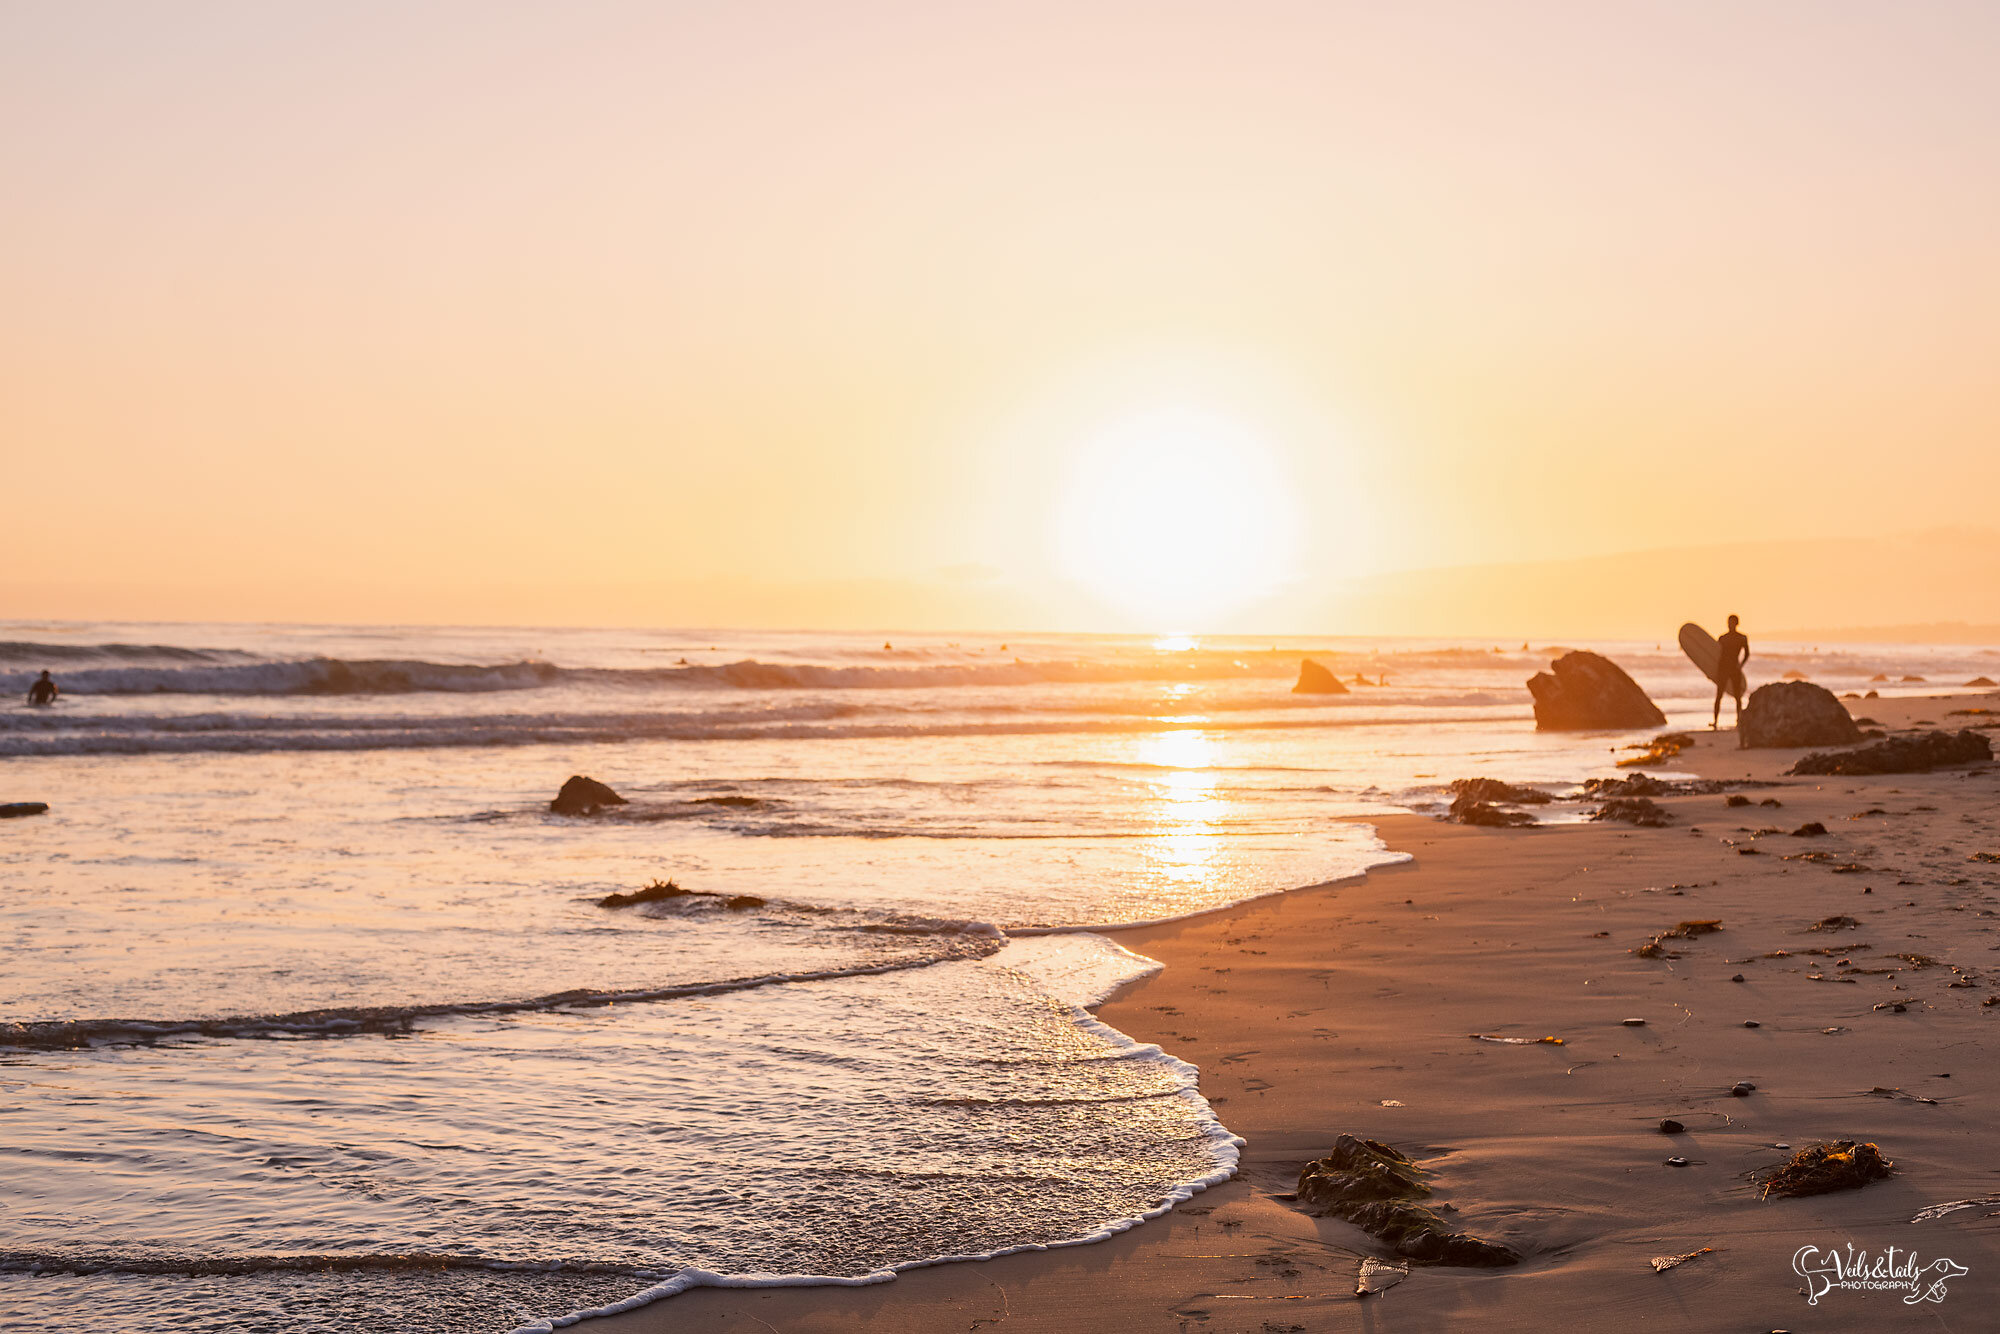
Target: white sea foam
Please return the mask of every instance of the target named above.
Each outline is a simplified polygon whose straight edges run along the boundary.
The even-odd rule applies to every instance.
[[[1245,1141],[1227,1130],[1199,1092],[1199,1070],[1153,1044],[1140,1044],[1087,1012],[1122,988],[1160,971],[1163,965],[1104,937],[1087,932],[1014,940],[985,963],[1026,977],[1068,1006],[1078,1027],[1129,1058],[1155,1063],[1172,1074],[1179,1084],[1177,1096],[1189,1106],[1198,1134],[1206,1140],[1214,1157],[1211,1171],[1170,1185],[1155,1205],[1070,1237],[983,1250],[914,1258],[861,1275],[726,1273],[692,1267],[617,1302],[521,1325],[512,1334],[545,1334],[593,1318],[629,1311],[698,1287],[749,1288],[824,1286],[865,1286],[894,1280],[900,1272],[942,1264],[994,1259],[1006,1255],[1096,1244],[1164,1214],[1195,1195],[1234,1176]]]

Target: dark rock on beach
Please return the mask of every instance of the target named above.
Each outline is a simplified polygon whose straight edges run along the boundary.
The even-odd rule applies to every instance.
[[[1849,751],[1811,753],[1797,762],[1789,772],[1799,775],[1860,775],[1915,772],[1927,772],[1935,768],[1992,760],[1991,740],[1975,731],[1962,730],[1952,733],[1933,731],[1915,735],[1894,737]]]
[[[1484,827],[1522,827],[1537,824],[1536,818],[1528,812],[1508,808],[1515,805],[1538,805],[1550,803],[1555,798],[1536,789],[1517,786],[1489,778],[1455,779],[1448,787],[1454,795],[1447,818],[1453,822]]]
[[[1523,827],[1537,824],[1536,817],[1528,812],[1466,797],[1459,797],[1452,803],[1448,818],[1454,822],[1473,826],[1492,827]]]
[[[556,798],[551,801],[549,809],[554,813],[570,816],[589,816],[609,806],[626,804],[626,800],[606,785],[587,777],[578,775],[570,778],[564,783]]]
[[[1502,1267],[1517,1264],[1520,1258],[1511,1248],[1452,1230],[1438,1213],[1418,1202],[1432,1195],[1420,1168],[1387,1144],[1340,1134],[1328,1156],[1308,1163],[1299,1175],[1298,1198],[1322,1213],[1356,1225],[1400,1256],[1416,1263],[1474,1267]]]
[[[15,802],[0,804],[0,819],[22,817],[45,813],[49,808],[46,802]]]
[[[1860,739],[1859,728],[1835,695],[1823,687],[1807,682],[1780,682],[1759,686],[1749,697],[1738,725],[1739,745],[1745,748],[1774,748],[1850,744]]]
[[[1293,693],[1317,694],[1349,694],[1348,688],[1328,669],[1311,659],[1302,659],[1298,679],[1293,688]]]
[[[1554,800],[1553,796],[1534,788],[1514,785],[1490,778],[1455,779],[1448,785],[1455,798],[1484,802],[1537,805],[1550,803]]]
[[[1669,813],[1650,799],[1643,797],[1622,797],[1606,801],[1590,818],[1594,821],[1616,820],[1642,827],[1664,827],[1672,821]]]
[[[1636,798],[1687,795],[1711,795],[1725,791],[1728,785],[1722,781],[1701,779],[1675,780],[1662,779],[1643,774],[1635,774],[1624,778],[1590,778],[1582,783],[1582,796],[1589,799]]]
[[[1570,652],[1553,661],[1550,672],[1538,673],[1526,683],[1533,698],[1537,730],[1581,730],[1654,727],[1664,726],[1666,718],[1639,686],[1618,665],[1597,654],[1580,650]]]

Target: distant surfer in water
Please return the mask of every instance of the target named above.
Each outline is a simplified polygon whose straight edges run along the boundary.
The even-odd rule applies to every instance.
[[[1721,703],[1725,694],[1732,696],[1735,702],[1735,721],[1739,725],[1747,684],[1743,668],[1750,655],[1748,639],[1738,629],[1739,618],[1733,614],[1728,617],[1726,633],[1716,640],[1719,651],[1719,669],[1716,680],[1716,690],[1711,730],[1718,730]]]
[[[39,678],[31,685],[27,695],[27,702],[34,706],[45,706],[53,704],[60,692],[52,679],[49,671],[43,670]]]

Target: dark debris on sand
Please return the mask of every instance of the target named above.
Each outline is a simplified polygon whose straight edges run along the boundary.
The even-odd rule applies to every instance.
[[[1734,784],[1716,780],[1697,779],[1677,780],[1663,779],[1639,773],[1623,778],[1593,778],[1585,780],[1581,787],[1582,796],[1589,799],[1630,798],[1718,794],[1733,786],[1752,786],[1756,784],[1739,782]]]
[[[1453,1230],[1435,1211],[1417,1202],[1432,1195],[1420,1167],[1387,1144],[1342,1133],[1327,1156],[1307,1164],[1299,1177],[1298,1198],[1326,1216],[1334,1216],[1357,1226],[1397,1254],[1416,1263],[1476,1267],[1500,1267],[1518,1264],[1521,1256],[1510,1248]]]
[[[1810,1145],[1796,1152],[1784,1162],[1766,1172],[1759,1178],[1760,1198],[1767,1199],[1773,1196],[1809,1196],[1856,1188],[1887,1177],[1894,1171],[1894,1163],[1883,1156],[1875,1144],[1866,1142],[1839,1141]]]
[[[1484,777],[1454,780],[1448,785],[1455,798],[1469,798],[1475,801],[1514,804],[1548,804],[1555,799],[1549,794],[1534,788],[1509,784],[1499,780]]]
[[[1675,758],[1684,750],[1696,744],[1697,738],[1694,733],[1678,732],[1661,733],[1650,742],[1639,746],[1626,747],[1642,752],[1637,755],[1616,761],[1617,767],[1637,767],[1666,761]]]
[[[1814,752],[1797,761],[1789,772],[1796,775],[1835,775],[1846,776],[1929,771],[1938,767],[1967,764],[1992,760],[1991,740],[1971,730],[1961,730],[1954,733],[1932,731],[1910,736],[1894,737],[1844,752]]]
[[[1454,822],[1473,826],[1503,828],[1534,826],[1538,823],[1537,818],[1528,812],[1461,797],[1452,802],[1448,818]]]
[[[1590,818],[1594,821],[1618,820],[1642,827],[1665,827],[1672,821],[1669,813],[1650,799],[1643,797],[1623,797],[1606,801]]]
[[[1537,824],[1535,817],[1527,812],[1508,808],[1513,805],[1539,805],[1551,803],[1555,798],[1537,789],[1513,785],[1494,779],[1482,777],[1452,780],[1448,788],[1454,795],[1447,817],[1451,822],[1484,827],[1521,827]]]
[[[1631,949],[1629,953],[1646,958],[1670,958],[1679,957],[1677,953],[1667,948],[1662,942],[1671,939],[1687,939],[1723,930],[1720,919],[1695,919],[1681,922],[1674,927],[1658,933],[1644,945]]]

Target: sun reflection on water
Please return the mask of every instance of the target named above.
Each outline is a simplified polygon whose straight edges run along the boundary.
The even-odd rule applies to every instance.
[[[1196,882],[1208,873],[1223,849],[1219,829],[1225,822],[1229,803],[1221,794],[1213,768],[1216,745],[1209,733],[1190,730],[1162,733],[1146,738],[1141,747],[1142,761],[1161,767],[1151,782],[1156,839],[1153,846],[1156,873],[1165,880],[1181,884]]]

